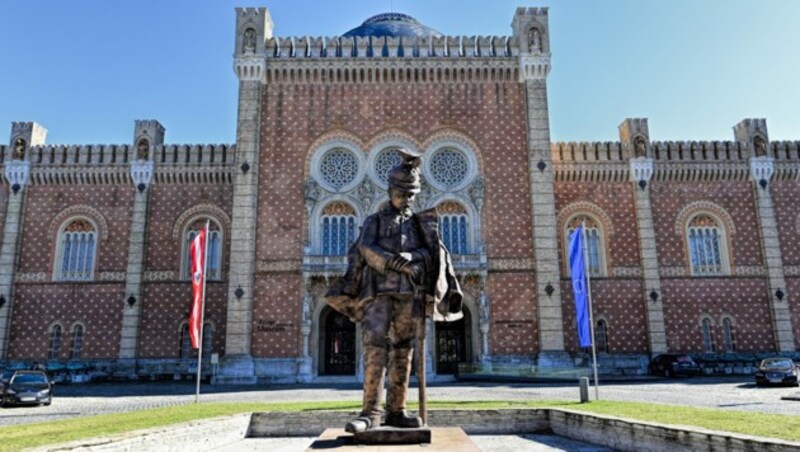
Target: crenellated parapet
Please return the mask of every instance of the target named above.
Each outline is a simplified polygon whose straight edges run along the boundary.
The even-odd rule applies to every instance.
[[[653,179],[659,181],[747,180],[751,171],[749,143],[742,141],[655,141],[647,143],[653,163]],[[552,158],[556,173],[556,179],[560,181],[627,181],[630,176],[629,160],[636,158],[634,146],[626,146],[624,142],[609,141],[605,142],[556,142],[551,145]],[[768,143],[767,154],[774,162],[773,180],[793,180],[800,177],[800,141],[781,141]]]
[[[25,159],[30,165],[30,181],[31,185],[48,184],[131,184],[130,165],[138,156],[136,146],[125,144],[105,144],[103,145],[45,145],[29,147]],[[234,158],[235,144],[199,144],[165,145],[151,146],[150,160],[155,164],[155,179],[157,183],[216,183],[227,184],[231,182],[235,162]],[[0,151],[5,151],[4,147],[0,147]]]
[[[265,55],[269,62],[280,60],[319,59],[338,60],[355,58],[362,59],[385,59],[400,58],[407,59],[442,58],[451,59],[474,58],[505,58],[517,56],[518,50],[512,37],[506,36],[439,36],[411,37],[340,36],[330,37],[303,37],[277,37],[269,39],[265,45]]]

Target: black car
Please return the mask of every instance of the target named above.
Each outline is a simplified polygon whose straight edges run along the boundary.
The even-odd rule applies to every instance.
[[[45,372],[39,371],[27,371],[22,370],[14,372],[7,384],[3,385],[2,392],[0,395],[0,406],[4,406],[24,404],[29,404],[34,405],[39,404],[50,405],[52,401],[53,387]]]
[[[761,361],[755,372],[756,386],[762,386],[770,384],[778,384],[800,386],[798,379],[799,368],[790,358],[774,358],[767,358]]]
[[[658,355],[652,359],[648,366],[649,373],[652,375],[660,375],[669,378],[680,376],[689,376],[701,374],[701,369],[693,360],[689,355],[685,354],[666,353]]]

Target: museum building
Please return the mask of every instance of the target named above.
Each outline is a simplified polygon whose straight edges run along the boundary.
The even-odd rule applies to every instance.
[[[427,368],[433,380],[472,370],[560,368],[585,365],[586,350],[578,347],[569,270],[565,263],[566,242],[577,224],[586,222],[596,344],[603,373],[644,373],[650,356],[670,350],[717,358],[780,353],[797,357],[800,342],[800,142],[770,142],[765,119],[744,119],[733,127],[732,141],[668,142],[651,140],[647,118],[625,118],[619,127],[619,141],[556,143],[550,139],[547,84],[551,61],[547,8],[517,8],[508,36],[446,36],[402,13],[380,14],[337,37],[275,37],[267,8],[237,8],[233,68],[239,80],[236,144],[168,144],[163,126],[156,120],[136,121],[131,143],[99,145],[47,145],[45,128],[34,122],[13,122],[9,145],[0,147],[4,178],[0,187],[0,358],[11,367],[46,360],[49,367],[123,377],[189,376],[197,364],[186,330],[191,298],[188,255],[190,239],[210,219],[209,264],[203,355],[216,381],[237,383],[346,381],[361,377],[359,327],[321,300],[329,284],[346,270],[346,253],[364,219],[387,201],[387,173],[399,160],[398,147],[423,153],[423,189],[417,198],[417,209],[438,208],[441,237],[449,249],[465,295],[463,319],[447,323],[428,321]]]

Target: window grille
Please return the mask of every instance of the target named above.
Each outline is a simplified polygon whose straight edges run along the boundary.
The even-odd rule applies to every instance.
[[[724,247],[722,229],[714,218],[707,215],[697,215],[690,221],[688,229],[688,242],[691,270],[693,275],[707,276],[710,275],[721,275],[725,272],[723,252],[724,254]]]
[[[60,254],[57,264],[57,279],[64,281],[91,281],[93,277],[95,261],[97,233],[94,227],[88,220],[74,220],[66,226],[60,236],[60,242],[59,246]]]

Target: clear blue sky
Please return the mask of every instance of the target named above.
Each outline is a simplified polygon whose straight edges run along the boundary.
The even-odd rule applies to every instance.
[[[617,126],[624,117],[649,117],[652,140],[732,139],[731,127],[744,117],[766,117],[771,140],[800,138],[800,0],[670,0],[556,0],[532,2],[520,0],[352,0],[348,1],[294,0],[3,0],[0,6],[0,65],[0,142],[7,142],[12,121],[37,121],[49,129],[48,143],[66,144],[125,143],[132,141],[134,119],[158,119],[166,127],[168,143],[229,143],[235,141],[237,82],[232,70],[234,6],[266,6],[271,10],[277,36],[304,35],[329,36],[342,34],[370,16],[393,9],[411,15],[440,32],[455,35],[508,35],[516,6],[549,6],[553,63],[549,86],[552,140],[617,140]]]

